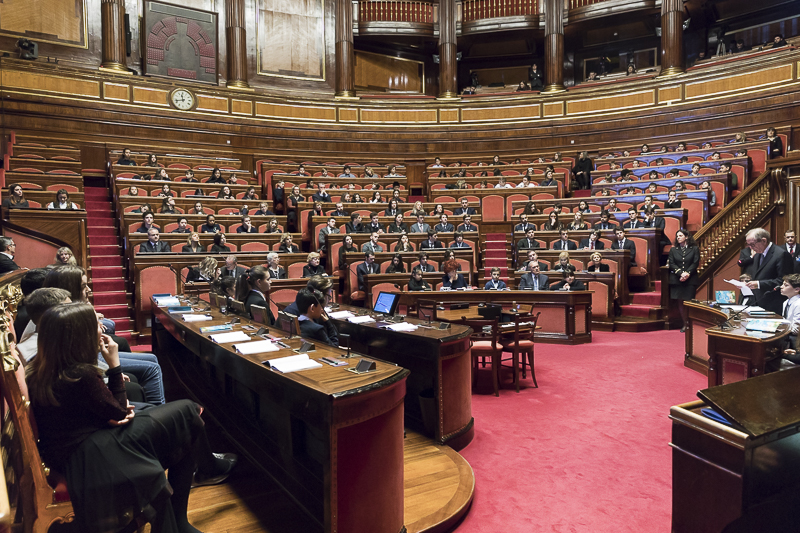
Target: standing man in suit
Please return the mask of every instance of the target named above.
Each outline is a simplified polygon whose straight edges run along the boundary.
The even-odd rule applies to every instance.
[[[638,216],[638,212],[634,207],[628,208],[629,220],[623,224],[623,229],[633,229],[644,228],[644,223],[639,220]]]
[[[793,273],[794,266],[791,255],[783,248],[772,243],[769,232],[762,228],[754,228],[746,234],[746,243],[750,251],[750,257],[746,257],[746,254],[741,254],[739,263],[744,272],[751,276],[751,281],[747,282],[747,286],[752,290],[759,305],[765,309],[777,313],[781,313],[784,297],[778,293],[772,293],[773,289],[781,285],[784,276]]]
[[[356,272],[358,281],[358,291],[365,291],[365,287],[363,277],[365,275],[379,273],[379,265],[375,263],[375,254],[369,250],[365,254],[365,261],[357,266]]]
[[[519,289],[544,290],[548,290],[548,275],[540,274],[539,263],[532,260],[529,264],[529,273],[525,274],[520,278]]]
[[[464,215],[463,223],[457,227],[457,231],[462,232],[470,232],[477,231],[478,227],[474,224],[471,223],[471,215]]]
[[[435,231],[445,233],[454,232],[455,228],[452,224],[448,222],[448,218],[447,214],[440,214],[440,222],[434,227]]]
[[[16,246],[12,238],[5,237],[0,237],[0,273],[5,273],[21,269],[14,261],[15,252]],[[131,151],[126,149],[129,153]]]
[[[569,240],[569,231],[563,228],[560,232],[560,240],[553,242],[553,249],[563,251],[573,250],[577,250],[578,246],[574,241]]]
[[[626,238],[625,228],[618,228],[615,232],[616,239],[612,241],[611,250],[630,250],[631,265],[635,265],[636,253],[636,248],[634,243]]]
[[[520,216],[520,223],[515,226],[514,231],[517,232],[526,232],[527,234],[528,229],[537,229],[535,224],[528,222],[528,215],[523,212]]]
[[[331,203],[331,198],[325,189],[325,185],[319,182],[318,187],[318,192],[312,195],[312,200],[316,202],[327,203]]]
[[[468,198],[460,198],[460,207],[456,208],[453,214],[457,216],[470,215],[476,215],[476,210],[468,205]]]
[[[327,247],[327,237],[332,234],[341,234],[340,229],[336,227],[336,220],[333,216],[328,219],[327,225],[320,230],[318,236],[319,249],[318,251],[322,252],[326,251]]]
[[[541,91],[543,87],[543,76],[542,72],[538,70],[538,66],[534,62],[529,70],[529,78],[531,90],[536,91]]]
[[[361,251],[365,253],[370,252],[374,254],[380,252],[384,251],[383,247],[378,243],[379,235],[377,232],[372,232],[370,236],[370,240],[362,246]]]
[[[605,245],[602,241],[599,241],[600,231],[595,229],[588,237],[581,239],[579,246],[579,249],[584,250],[603,250]]]
[[[790,229],[785,232],[784,237],[785,243],[783,246],[790,255],[792,256],[793,260],[797,260],[800,255],[800,249],[797,245],[795,231]]]
[[[588,154],[586,151],[582,151],[572,170],[578,184],[578,189],[591,189],[591,179],[592,161],[588,158]]]
[[[424,214],[417,214],[417,222],[411,225],[410,232],[417,233],[426,233],[430,230],[430,226],[425,222],[425,218]]]
[[[610,213],[606,210],[602,210],[600,214],[600,221],[594,224],[593,228],[596,230],[609,230],[616,229],[617,225],[615,222],[610,221]]]
[[[170,246],[165,242],[160,241],[159,229],[152,227],[148,231],[148,241],[140,245],[139,253],[170,253],[171,251]]]
[[[526,234],[526,238],[520,240],[517,244],[517,250],[525,250],[536,249],[540,248],[539,242],[535,240],[535,231],[533,228],[529,228]]]

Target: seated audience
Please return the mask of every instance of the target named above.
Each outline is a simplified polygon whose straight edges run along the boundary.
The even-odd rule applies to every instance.
[[[590,254],[590,259],[587,265],[587,272],[609,272],[610,268],[608,264],[604,263],[602,259],[602,254],[598,252]]]
[[[424,272],[435,272],[436,270],[434,266],[428,263],[428,256],[426,252],[422,251],[418,254],[419,264],[417,268],[419,268]]]
[[[427,234],[428,238],[420,243],[420,249],[440,249],[444,248],[443,244],[438,240],[438,236],[436,231],[432,229],[428,229]]]
[[[216,233],[214,236],[214,240],[212,244],[209,249],[209,253],[231,253],[231,248],[226,244],[227,240],[224,233]]]
[[[583,282],[576,279],[575,276],[575,268],[570,265],[570,268],[564,269],[562,274],[563,280],[551,286],[549,290],[558,291],[579,291],[586,290],[586,286]]]
[[[459,232],[454,232],[454,241],[450,244],[449,248],[454,249],[471,249],[471,247],[466,243],[464,241],[463,233]]]
[[[336,234],[340,234],[340,230],[336,225],[336,220],[334,217],[330,217],[327,222],[326,226],[320,229],[318,235],[319,251],[324,253],[327,249],[327,238],[331,235]]]
[[[425,216],[422,212],[418,212],[416,216],[418,221],[411,225],[410,232],[417,233],[428,233],[431,229],[429,225],[425,221]]]
[[[207,181],[207,183],[214,184],[223,184],[226,182],[222,176],[222,171],[217,167],[213,167],[210,177]]]
[[[369,216],[370,218],[370,223],[366,226],[365,231],[367,233],[371,233],[375,232],[380,234],[385,233],[385,226],[379,222],[378,214],[374,212],[370,212]]]
[[[170,196],[171,197],[164,197],[162,201],[162,206],[160,212],[163,214],[176,214],[179,212],[176,207],[176,203],[174,198]]]
[[[68,265],[77,265],[77,262],[72,251],[70,247],[62,247],[57,250],[54,263],[48,266],[47,268],[55,268],[59,266]]]
[[[677,192],[674,190],[670,190],[668,193],[668,198],[665,202],[664,207],[666,209],[676,209],[681,207],[681,201],[677,199]]]
[[[540,246],[539,242],[535,240],[535,228],[528,228],[526,234],[526,238],[522,239],[518,241],[516,246],[518,250],[535,249],[539,248]]]
[[[125,148],[122,153],[122,154],[117,161],[116,164],[120,165],[135,166],[137,165],[136,161],[131,159],[131,151],[129,148]]]
[[[215,217],[212,213],[206,216],[206,222],[200,228],[200,233],[218,233],[222,231],[220,225],[215,222]]]
[[[225,261],[225,265],[220,271],[220,277],[232,277],[237,278],[244,274],[247,268],[238,266],[238,258],[234,255],[227,256]]]
[[[192,233],[192,228],[188,225],[188,221],[186,217],[182,216],[177,219],[178,226],[169,233],[182,233],[187,234]]]
[[[416,267],[412,269],[410,280],[408,284],[408,291],[428,291],[432,290],[430,285],[423,279],[423,271],[420,267]]]
[[[477,214],[476,210],[472,207],[469,206],[469,202],[467,198],[462,198],[458,201],[460,201],[460,206],[454,210],[454,215],[458,216],[469,215],[473,215]]]
[[[140,245],[139,254],[148,253],[171,253],[171,248],[167,242],[160,241],[160,236],[159,229],[155,227],[151,227],[147,232],[148,240]]]
[[[269,220],[269,221],[266,228],[265,229],[265,233],[281,233],[282,231],[278,223],[277,219],[273,218]]]
[[[451,259],[443,262],[442,268],[444,273],[442,280],[443,282],[442,289],[462,289],[467,287],[467,285],[462,274],[458,272],[459,265],[456,261]]]
[[[135,233],[148,233],[149,229],[154,227],[158,229],[158,226],[154,225],[154,214],[150,212],[146,212],[142,214],[142,223],[140,227],[136,229]]]
[[[286,272],[284,268],[280,266],[280,255],[275,252],[270,252],[267,256],[267,274],[270,280],[277,279],[287,279],[288,277]]]
[[[403,233],[398,239],[396,246],[395,251],[399,253],[402,252],[411,252],[415,251],[415,246],[411,243],[407,234]]]
[[[244,216],[241,224],[236,230],[237,233],[259,233],[256,227],[252,225],[251,218],[250,216]]]
[[[307,257],[307,265],[304,266],[302,276],[304,278],[309,278],[313,276],[328,276],[324,268],[320,264],[320,254],[317,252],[310,252]]]
[[[560,237],[558,241],[554,241],[552,245],[552,249],[557,250],[577,250],[577,244],[573,241],[569,239],[569,231],[566,229],[561,229],[560,232]]]
[[[25,272],[20,280],[20,288],[23,298],[17,306],[17,312],[14,321],[14,331],[18,343],[30,319],[27,307],[27,298],[37,289],[42,287],[49,268],[44,268],[32,269]]]
[[[548,283],[549,279],[547,275],[541,274],[539,264],[537,261],[531,261],[528,266],[529,272],[521,276],[518,286],[518,289],[525,290],[548,290]]]
[[[404,222],[404,217],[402,213],[397,213],[394,217],[394,221],[389,225],[387,229],[388,233],[409,233],[409,227]]]
[[[181,253],[201,253],[205,252],[205,249],[200,242],[200,237],[199,233],[195,232],[191,232],[187,240],[187,244],[182,246]]]
[[[217,264],[217,260],[211,257],[205,257],[198,265],[190,268],[186,276],[186,283],[203,282],[211,283],[221,274]]]
[[[319,291],[307,287],[299,290],[295,300],[295,304],[300,314],[297,316],[300,327],[300,334],[303,338],[315,340],[331,346],[338,346],[338,342],[336,342],[329,336],[325,325],[319,323],[325,320],[326,314],[324,309],[325,303],[325,296]]]
[[[252,215],[256,216],[273,216],[276,214],[269,209],[267,202],[261,202],[259,205],[259,209]]]
[[[630,254],[630,265],[636,265],[636,246],[632,241],[626,238],[626,230],[623,228],[619,228],[615,230],[615,239],[612,241],[611,250],[629,250]]]
[[[300,249],[297,244],[293,244],[292,239],[292,234],[284,233],[281,237],[280,245],[278,251],[280,253],[299,253]]]
[[[270,285],[270,280],[266,269],[262,266],[258,265],[245,272],[237,278],[236,285],[236,299],[244,304],[245,314],[245,318],[252,319],[251,306],[256,305],[266,308],[268,320],[268,325],[272,325],[276,322],[265,296],[269,293]]]
[[[491,270],[491,279],[486,282],[484,289],[487,290],[503,290],[507,289],[507,284],[502,280],[500,280],[500,269],[497,267],[493,267]]]
[[[438,232],[443,232],[447,233],[455,231],[455,227],[450,223],[448,222],[448,218],[447,214],[443,213],[440,216],[440,221],[433,229]]]
[[[362,223],[362,218],[361,214],[355,212],[350,215],[351,221],[345,224],[345,229],[346,233],[365,233],[366,229]]]
[[[463,222],[456,229],[456,231],[461,232],[471,232],[478,231],[478,227],[474,224],[471,223],[471,215],[464,215]]]
[[[603,242],[598,240],[601,234],[600,230],[594,230],[588,237],[582,238],[579,244],[578,248],[582,250],[602,250],[605,246]]]
[[[548,217],[548,221],[543,224],[541,229],[545,231],[557,231],[562,230],[564,226],[559,220],[558,214],[555,209],[549,213]]]
[[[356,272],[358,283],[358,291],[366,291],[363,276],[370,274],[376,274],[380,273],[379,269],[379,265],[375,263],[375,256],[374,252],[368,251],[364,253],[365,259],[363,263],[357,265]]]
[[[13,184],[8,187],[8,197],[4,198],[2,202],[2,207],[7,208],[29,208],[29,202],[24,197],[23,188],[18,184]]]
[[[81,208],[78,205],[70,201],[68,192],[64,189],[59,189],[56,194],[56,198],[54,202],[51,202],[46,205],[46,209],[57,210],[77,210]]]
[[[390,263],[386,271],[387,274],[398,273],[406,273],[405,266],[400,255],[396,253],[392,258]]]
[[[372,232],[370,236],[370,240],[363,244],[361,250],[363,252],[370,251],[374,253],[379,253],[384,251],[383,246],[378,242],[379,234],[376,232]]]

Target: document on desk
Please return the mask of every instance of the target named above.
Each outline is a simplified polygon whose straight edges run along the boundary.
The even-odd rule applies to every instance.
[[[350,317],[355,316],[351,311],[347,310],[341,310],[343,311],[338,311],[329,313],[328,316],[333,319],[346,319]]]
[[[746,282],[742,282],[737,280],[731,280],[723,280],[726,282],[740,288],[742,296],[749,296],[753,295],[751,288],[747,287]]]
[[[306,353],[274,359],[268,361],[264,361],[264,364],[277,371],[283,373],[287,373],[322,367],[322,364],[312,359],[310,359],[307,353]]]
[[[419,328],[413,324],[405,322],[393,324],[386,326],[386,330],[387,329],[398,332],[410,332],[414,331]]]
[[[181,306],[180,302],[178,298],[174,296],[168,296],[166,297],[154,297],[157,306],[162,307],[166,306],[167,307],[172,307]]]
[[[245,355],[260,353],[279,351],[280,347],[270,340],[262,340],[258,341],[235,344],[233,346],[238,353]]]
[[[375,322],[375,321],[372,317],[368,316],[364,315],[366,316],[353,316],[349,318],[348,319],[349,322],[356,324],[362,324],[366,323]]]
[[[211,340],[215,342],[220,344],[236,342],[242,342],[251,340],[251,337],[242,331],[235,331],[233,332],[210,335]]]
[[[212,320],[212,316],[201,314],[183,314],[182,319],[186,322],[208,321]]]

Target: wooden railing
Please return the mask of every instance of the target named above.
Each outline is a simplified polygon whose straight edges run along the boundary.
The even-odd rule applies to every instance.
[[[573,9],[588,6],[608,1],[610,0],[570,0],[569,9]]]
[[[359,22],[391,21],[398,22],[433,23],[433,7],[431,3],[427,2],[410,1],[400,0],[368,0],[359,2]]]
[[[538,0],[462,0],[462,7],[463,11],[462,18],[462,22],[467,22],[490,18],[531,15],[538,15]]]

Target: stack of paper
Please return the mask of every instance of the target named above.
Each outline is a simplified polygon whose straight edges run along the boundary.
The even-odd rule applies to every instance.
[[[212,316],[201,314],[183,314],[182,317],[184,321],[189,322],[204,321],[208,321],[212,320]]]
[[[259,341],[250,342],[239,344],[234,344],[233,346],[236,351],[244,355],[277,351],[280,349],[277,345],[270,340],[261,340]]]
[[[165,297],[154,297],[155,303],[156,301],[157,306],[161,307],[165,306],[169,307],[174,306],[181,306],[180,302],[178,298],[174,296],[167,296]]]
[[[356,324],[362,324],[366,323],[375,322],[375,320],[371,317],[367,315],[363,316],[352,316],[347,320],[350,322]]]
[[[269,360],[268,363],[271,368],[282,373],[287,373],[322,367],[322,364],[314,360],[310,359],[307,353]]]
[[[338,311],[330,313],[329,312],[329,317],[333,319],[343,319],[355,316],[351,311],[347,310],[341,310],[343,311]]]
[[[409,332],[414,331],[419,328],[413,324],[405,322],[401,322],[403,323],[392,324],[386,327],[392,331],[403,332]]]
[[[234,332],[215,334],[209,336],[215,342],[221,344],[227,343],[248,341],[251,340],[250,336],[242,331],[234,331]]]

